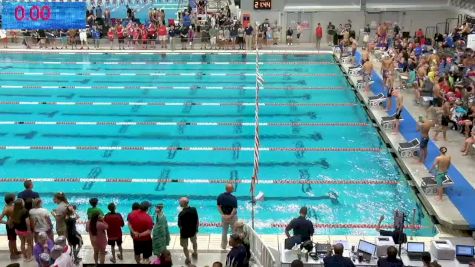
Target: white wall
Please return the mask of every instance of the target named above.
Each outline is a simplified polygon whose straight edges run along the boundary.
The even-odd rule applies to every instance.
[[[385,11],[374,13],[367,13],[360,11],[330,11],[312,12],[311,28],[314,29],[319,21],[324,26],[324,32],[329,21],[338,26],[340,23],[344,24],[348,19],[352,19],[353,28],[357,32],[374,19],[378,23],[388,21],[397,21],[403,31],[408,31],[412,34],[420,27],[424,32],[427,26],[435,26],[439,22],[445,22],[446,18],[457,17],[457,12],[447,7],[445,10],[435,10],[425,11],[421,10],[403,11]],[[287,13],[283,12],[284,7],[295,3],[291,0],[272,0],[272,10],[268,11],[261,10],[257,11],[253,9],[253,1],[249,0],[241,0],[242,9],[242,13],[250,13],[252,22],[258,21],[262,22],[266,17],[272,22],[279,21],[284,29],[287,25]],[[427,4],[433,1],[425,0],[398,0],[398,2],[413,2],[423,4]],[[381,3],[388,3],[392,0],[368,0]],[[435,3],[441,4],[447,0],[436,0]],[[320,2],[310,1],[314,4],[318,4]],[[306,0],[298,0],[299,3]],[[439,8],[444,8],[443,5]]]

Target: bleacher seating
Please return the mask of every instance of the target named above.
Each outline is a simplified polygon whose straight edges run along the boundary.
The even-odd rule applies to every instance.
[[[141,23],[147,23],[149,20],[148,16],[150,8],[164,9],[166,17],[165,20],[168,21],[168,19],[177,19],[177,12],[182,10],[188,6],[189,0],[105,0],[90,0],[86,3],[88,4],[88,9],[92,6],[100,5],[103,13],[108,7],[111,12],[111,18],[123,19],[127,17],[127,5],[134,10],[135,14],[135,18],[140,20]]]

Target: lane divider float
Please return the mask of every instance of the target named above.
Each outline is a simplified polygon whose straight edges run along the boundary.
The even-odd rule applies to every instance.
[[[183,65],[181,64],[190,65],[255,65],[255,62],[248,62],[232,61],[228,62],[220,61],[209,62],[197,61],[41,61],[34,61],[16,60],[5,62],[5,63],[24,64],[34,64],[57,65],[123,65]],[[326,61],[268,61],[264,62],[260,62],[259,65],[336,65],[336,62]]]
[[[69,125],[92,126],[125,126],[123,125],[132,126],[203,126],[255,126],[254,122],[179,122],[154,122],[150,121],[140,122],[117,122],[105,121],[101,122],[93,121],[86,122],[72,121],[0,121],[0,125]],[[294,122],[260,122],[258,126],[273,126],[277,127],[298,126],[323,127],[366,127],[370,125],[367,123],[340,122],[330,123],[317,123],[308,122],[310,123]]]
[[[375,224],[353,223],[316,223],[313,228],[326,229],[374,229],[378,226]],[[287,223],[256,223],[257,228],[285,228],[287,225]],[[222,222],[200,222],[199,225],[200,227],[211,228],[222,228]],[[410,225],[405,225],[405,229],[412,230],[420,230],[426,227],[422,225],[418,224],[408,224]],[[385,224],[380,226],[380,228],[385,229],[394,229],[394,225]],[[178,223],[174,222],[169,222],[168,225],[170,227],[176,227]],[[77,224],[87,224],[87,221],[78,221]]]
[[[100,150],[98,151],[107,150],[139,151],[177,151],[181,150],[186,151],[254,151],[254,147],[174,147],[170,146],[166,147],[158,146],[6,146],[0,146],[0,150]],[[381,152],[381,148],[361,147],[352,148],[346,147],[339,148],[337,147],[268,147],[260,147],[258,151],[311,151],[344,152]]]
[[[35,182],[58,183],[80,183],[84,182],[107,183],[179,183],[202,184],[225,184],[229,183],[242,184],[252,184],[252,179],[240,179],[232,180],[224,178],[208,179],[179,178],[171,179],[139,178],[86,178],[82,177],[78,178],[71,177],[57,178],[27,178],[15,177],[13,178],[0,178],[0,182],[23,182],[26,180],[31,180]],[[278,185],[283,184],[323,184],[346,185],[397,185],[399,182],[395,180],[387,180],[364,178],[366,179],[351,179],[349,180],[345,178],[322,180],[313,180],[311,179],[307,180],[282,178],[284,179],[259,179],[258,184],[274,184]]]
[[[91,89],[112,89],[116,90],[121,89],[132,89],[155,90],[164,90],[168,89],[181,90],[255,90],[255,86],[101,86],[97,85],[93,86],[70,86],[66,85],[62,86],[54,85],[0,85],[0,88],[7,89],[80,89],[84,90]],[[289,86],[285,87],[281,86],[266,86],[259,89],[262,90],[349,90],[349,87],[337,86],[333,87],[321,86],[323,87],[315,86],[299,87],[293,86]]]
[[[255,76],[255,73],[192,73],[165,73],[163,72],[159,73],[155,72],[147,73],[104,73],[96,72],[88,73],[90,72],[80,73],[54,72],[0,72],[0,75],[13,75],[36,76],[173,76],[171,77],[178,76],[232,76],[238,77],[247,76]],[[301,77],[326,77],[341,76],[341,74],[331,73],[295,73],[291,74],[287,73],[270,73],[264,75],[268,76],[281,77],[292,77],[296,76]]]
[[[87,106],[255,106],[255,103],[247,102],[228,102],[230,103],[222,102],[88,102],[90,101],[82,102],[60,101],[0,101],[0,105],[64,105]],[[356,106],[356,103],[259,103],[258,106],[310,106],[317,107],[321,106],[325,107],[338,106]]]

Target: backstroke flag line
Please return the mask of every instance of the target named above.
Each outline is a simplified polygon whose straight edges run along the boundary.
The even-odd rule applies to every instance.
[[[252,181],[251,186],[251,191],[254,192],[256,183],[258,182],[259,166],[260,159],[259,150],[260,145],[259,132],[259,91],[260,87],[263,87],[264,81],[263,75],[259,72],[259,57],[258,48],[256,44],[256,80],[255,103],[255,129],[254,152],[254,165]]]

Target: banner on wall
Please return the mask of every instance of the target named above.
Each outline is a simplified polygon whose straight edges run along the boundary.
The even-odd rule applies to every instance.
[[[473,49],[471,50],[475,50],[475,34],[469,34],[467,38],[467,47]]]
[[[310,29],[310,25],[308,21],[302,21],[300,24],[300,25],[302,28],[303,29]]]
[[[242,23],[244,28],[247,28],[250,23],[251,17],[252,16],[248,13],[244,13],[242,16]]]

